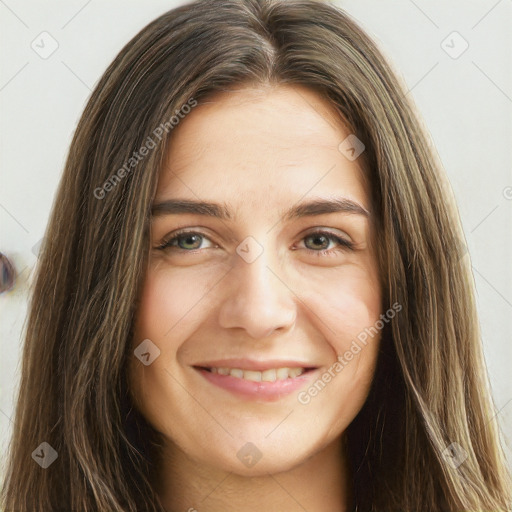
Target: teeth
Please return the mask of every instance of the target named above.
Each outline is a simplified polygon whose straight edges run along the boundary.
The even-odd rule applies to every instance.
[[[290,378],[294,378],[302,374],[304,370],[301,368],[293,368],[289,369],[289,376]]]
[[[278,380],[282,380],[288,378],[289,374],[289,368],[280,368],[276,370],[276,376]]]
[[[243,371],[243,378],[247,380],[258,382],[262,381],[262,372],[258,371]]]
[[[276,369],[271,369],[261,372],[261,379],[262,381],[271,382],[275,382],[275,381],[277,377],[276,373]]]
[[[304,368],[289,368],[287,367],[275,369],[269,369],[262,372],[258,371],[243,370],[235,368],[218,367],[218,368],[213,367],[208,369],[213,373],[216,373],[222,375],[229,375],[234,377],[256,382],[266,381],[267,382],[274,382],[277,380],[284,380],[288,378],[294,378],[299,376],[305,372]]]

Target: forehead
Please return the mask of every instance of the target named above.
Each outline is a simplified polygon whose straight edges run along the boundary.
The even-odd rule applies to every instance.
[[[161,171],[155,201],[171,197],[210,198],[248,206],[272,208],[288,200],[296,200],[308,195],[320,196],[341,194],[363,203],[367,202],[361,167],[357,161],[350,161],[338,149],[339,145],[351,132],[342,122],[334,107],[318,94],[304,87],[283,85],[276,87],[254,88],[247,87],[216,94],[193,109],[173,131],[164,165]]]

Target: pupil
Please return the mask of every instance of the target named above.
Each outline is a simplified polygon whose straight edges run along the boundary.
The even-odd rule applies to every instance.
[[[307,237],[314,241],[314,245],[318,243],[325,246],[325,243],[326,241],[328,246],[328,240],[326,236],[322,235],[312,235],[311,237]]]

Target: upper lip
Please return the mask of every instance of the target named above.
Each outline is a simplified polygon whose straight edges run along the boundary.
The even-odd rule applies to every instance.
[[[275,359],[262,361],[263,360],[257,360],[238,358],[233,359],[223,359],[199,363],[192,366],[204,368],[220,367],[253,371],[263,371],[269,369],[286,368],[300,368],[313,369],[318,367],[304,361],[292,360],[279,360]]]

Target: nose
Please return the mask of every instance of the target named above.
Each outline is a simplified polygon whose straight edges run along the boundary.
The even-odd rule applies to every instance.
[[[296,317],[296,308],[295,295],[290,286],[274,269],[275,265],[270,266],[265,250],[254,262],[248,263],[241,258],[237,259],[231,271],[225,297],[221,305],[219,316],[219,322],[222,328],[240,328],[245,330],[248,335],[255,339],[265,338],[278,329],[287,330],[294,324]]]

